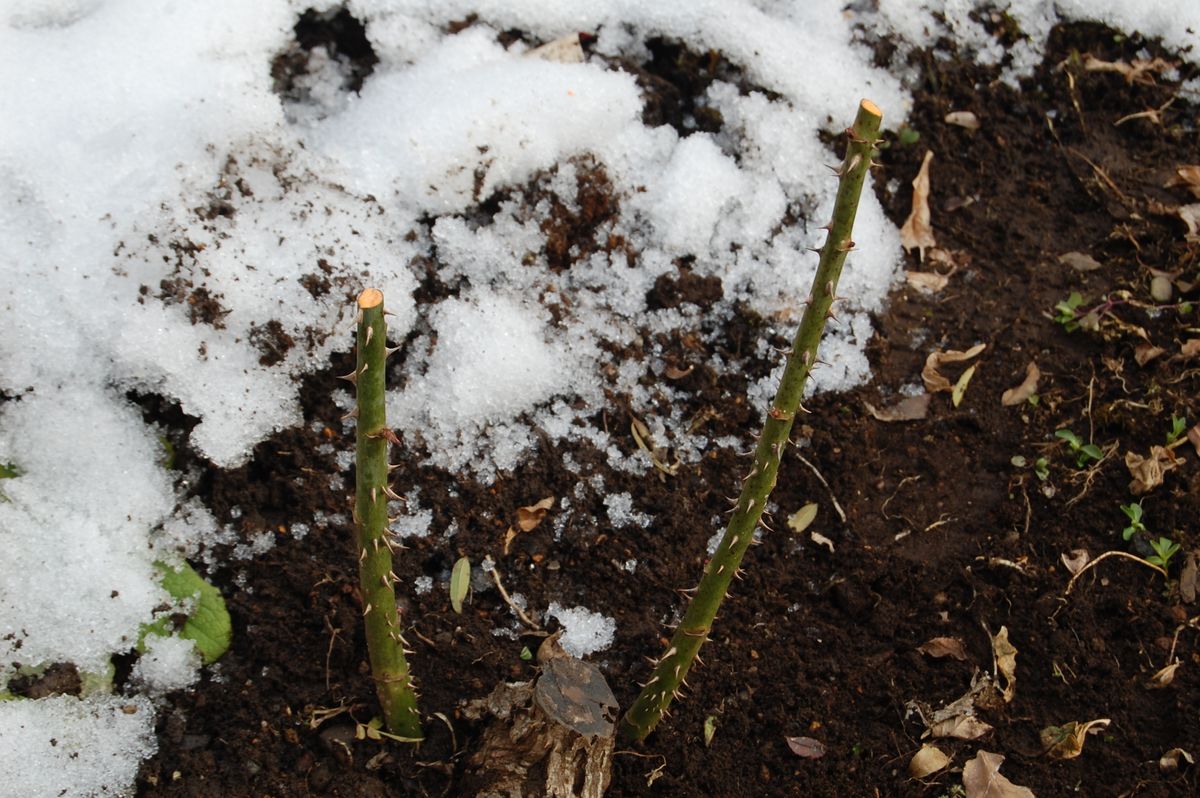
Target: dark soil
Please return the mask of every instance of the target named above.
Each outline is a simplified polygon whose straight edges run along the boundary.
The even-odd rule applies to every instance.
[[[875,382],[850,394],[816,397],[798,435],[812,441],[800,452],[827,481],[793,456],[785,459],[775,499],[787,512],[817,501],[815,530],[834,541],[835,554],[786,529],[784,516],[747,559],[745,577],[723,611],[688,694],[643,746],[618,750],[610,796],[954,796],[961,765],[981,748],[1005,755],[1004,775],[1042,796],[1182,796],[1198,794],[1195,767],[1165,773],[1158,759],[1176,746],[1200,756],[1200,637],[1196,605],[1181,598],[1179,577],[1186,552],[1200,552],[1200,467],[1189,443],[1173,450],[1186,461],[1143,499],[1148,529],[1182,544],[1167,580],[1128,559],[1109,558],[1085,574],[1068,597],[1064,554],[1076,549],[1150,554],[1144,539],[1122,540],[1122,505],[1133,501],[1123,455],[1165,443],[1172,415],[1199,421],[1200,360],[1180,356],[1181,343],[1197,336],[1197,314],[1185,306],[1149,311],[1151,268],[1197,279],[1200,250],[1171,209],[1188,200],[1182,188],[1163,188],[1178,165],[1200,162],[1196,108],[1177,98],[1155,119],[1116,120],[1167,104],[1179,83],[1084,71],[1080,54],[1128,62],[1147,44],[1089,24],[1057,29],[1044,66],[1018,93],[998,83],[992,69],[926,55],[910,124],[919,142],[888,141],[878,185],[899,181],[900,191],[879,194],[897,225],[910,213],[909,183],[931,148],[934,232],[960,265],[940,293],[896,290],[871,349]],[[403,612],[429,738],[421,747],[355,740],[354,728],[376,712],[366,661],[346,492],[329,484],[338,467],[319,447],[351,448],[330,397],[348,356],[304,384],[305,426],[276,435],[240,470],[201,469],[195,490],[217,517],[250,535],[273,532],[277,546],[260,557],[214,574],[236,623],[233,648],[193,691],[177,695],[160,716],[160,752],[141,769],[139,796],[456,796],[479,729],[458,716],[461,703],[536,672],[520,655],[542,638],[495,636],[513,617],[495,590],[476,591],[462,615],[452,613],[443,587],[419,596],[410,587],[418,576],[441,577],[458,557],[495,558],[509,591],[522,593],[533,607],[580,604],[617,618],[615,646],[593,657],[626,707],[664,644],[661,620],[674,614],[702,567],[704,547],[745,462],[722,450],[669,476],[614,473],[598,453],[578,447],[568,453],[656,519],[650,528],[619,531],[572,523],[557,542],[549,520],[502,549],[518,507],[572,494],[577,478],[560,464],[569,451],[548,442],[527,464],[488,487],[399,458],[398,490],[418,485],[438,530],[457,522],[456,537],[413,540],[398,560]],[[1018,651],[1015,696],[981,711],[994,730],[978,741],[938,740],[955,763],[922,783],[906,773],[925,727],[914,707],[939,708],[968,691],[974,674],[994,671],[989,636],[1005,627]],[[967,347],[988,344],[959,407],[936,394],[923,421],[877,421],[864,405],[888,406],[900,387],[917,381],[929,351]],[[746,376],[686,369],[696,341],[668,341],[695,415],[714,435],[748,436],[758,422],[742,398]],[[568,252],[595,250],[611,209],[602,170],[582,171],[584,213],[548,230],[557,267],[569,268]],[[669,85],[647,107],[695,109],[692,89],[729,67],[718,57],[685,57],[662,44],[644,73]],[[1038,733],[1046,726],[1111,718],[1075,760],[1046,757]],[[655,286],[653,304],[713,303],[721,289],[681,266],[679,277]],[[1065,330],[1052,310],[1074,290],[1085,298],[1083,310],[1113,299],[1097,330]],[[1066,427],[1103,448],[1104,460],[1080,467],[1054,432]],[[999,395],[1020,383],[1031,360],[1042,372],[1037,402],[1004,407]],[[961,639],[967,660],[928,657],[918,647],[935,636]],[[788,736],[812,736],[827,747],[819,759],[800,758],[785,743]],[[725,331],[730,350],[755,335],[756,319],[739,315]],[[1165,353],[1142,366],[1134,359],[1138,328]],[[266,362],[291,346],[266,325],[259,342]],[[1056,259],[1075,250],[1101,262],[1099,270],[1079,273]],[[942,121],[949,110],[973,110],[983,126],[975,132]],[[617,401],[602,410],[609,429],[629,429],[628,414]],[[1180,664],[1167,687],[1147,688],[1151,675],[1176,659]],[[156,418],[176,432],[187,424],[166,408]],[[197,469],[178,433],[178,468]],[[711,715],[717,728],[707,748],[702,730]],[[290,534],[298,522],[312,527],[301,540]]]

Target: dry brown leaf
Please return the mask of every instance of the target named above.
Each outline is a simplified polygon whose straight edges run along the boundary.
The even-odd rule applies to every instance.
[[[925,250],[936,246],[936,240],[933,234],[931,224],[931,215],[928,201],[930,189],[929,166],[933,158],[933,151],[927,151],[918,174],[913,181],[912,211],[900,230],[901,243],[906,252],[917,247],[920,260],[924,260]]]
[[[553,40],[528,51],[524,55],[528,57],[554,62],[571,64],[584,62],[585,56],[578,33],[572,33],[557,39]]]
[[[1154,83],[1149,74],[1166,72],[1173,68],[1172,64],[1161,58],[1156,58],[1152,60],[1136,59],[1129,63],[1121,62],[1107,62],[1088,54],[1083,58],[1083,66],[1086,71],[1101,72],[1112,72],[1120,74],[1125,77],[1127,83],[1141,82],[1146,83]]]
[[[1021,384],[1002,393],[1001,401],[1003,406],[1010,406],[1022,404],[1037,392],[1038,382],[1040,378],[1040,371],[1035,362],[1031,362],[1027,365],[1025,378]]]
[[[1186,556],[1180,574],[1179,588],[1181,597],[1185,603],[1195,603],[1197,595],[1197,577],[1200,570],[1200,563],[1198,563],[1198,554],[1194,551],[1189,551]]]
[[[806,737],[785,737],[785,741],[792,752],[798,756],[808,759],[818,759],[822,757],[826,754],[826,748],[824,744],[814,738]]]
[[[917,420],[926,418],[931,397],[930,393],[924,393],[914,396],[907,397],[882,409],[877,409],[868,402],[863,402],[868,411],[875,419],[885,422],[891,422]]]
[[[935,272],[918,272],[905,270],[905,281],[912,287],[925,294],[936,294],[945,288],[948,283],[949,275],[945,275]]]
[[[1181,660],[1177,659],[1161,669],[1151,676],[1145,685],[1147,689],[1160,689],[1169,686],[1173,681],[1176,671],[1181,664]]]
[[[986,348],[986,344],[980,343],[965,351],[953,350],[932,352],[927,357],[925,365],[922,371],[922,377],[926,388],[929,393],[953,391],[953,386],[948,379],[939,373],[940,367],[945,364],[964,361],[974,358]]]
[[[1041,730],[1040,737],[1046,755],[1054,759],[1070,759],[1080,756],[1088,733],[1096,733],[1108,727],[1112,719],[1102,718],[1082,723],[1073,721],[1060,726],[1048,726]]]
[[[951,637],[935,637],[919,646],[917,650],[924,654],[935,658],[950,657],[963,662],[968,659],[964,644],[960,639]]]
[[[1176,174],[1165,183],[1165,187],[1184,186],[1197,198],[1200,199],[1200,165],[1183,165],[1176,168]]]
[[[1062,554],[1060,558],[1070,574],[1074,576],[1082,570],[1090,560],[1090,555],[1086,549],[1075,549],[1070,552]]]
[[[998,772],[1005,759],[1003,755],[980,750],[974,758],[966,762],[963,768],[962,782],[967,798],[1035,798],[1034,793],[1027,788],[1015,785]]]
[[[991,731],[994,728],[974,715],[955,715],[934,723],[929,727],[930,735],[935,738],[951,737],[959,739],[970,740],[977,739]]]
[[[910,776],[915,779],[921,779],[946,767],[951,761],[947,755],[935,746],[926,744],[914,755],[910,761],[908,768]]]
[[[1085,253],[1076,251],[1072,251],[1059,256],[1058,261],[1063,264],[1068,266],[1077,271],[1082,272],[1093,271],[1102,268],[1102,264],[1091,256]]]
[[[1159,763],[1160,770],[1166,773],[1171,773],[1179,769],[1181,761],[1185,761],[1188,765],[1193,765],[1195,761],[1192,755],[1184,749],[1178,747],[1169,750],[1160,758]]]
[[[1200,339],[1190,339],[1181,344],[1181,355],[1186,358],[1196,357],[1196,356],[1200,355]]]
[[[691,364],[685,369],[678,368],[672,364],[668,364],[664,370],[664,375],[667,379],[676,380],[682,379],[690,375],[695,370],[695,365]]]
[[[1165,349],[1146,342],[1136,344],[1134,351],[1134,358],[1139,366],[1143,366],[1148,362],[1166,353]]]
[[[978,130],[981,126],[979,121],[977,115],[969,111],[953,111],[946,114],[944,118],[945,123],[959,126],[971,130]]]
[[[991,638],[994,659],[997,684],[1002,686],[1002,694],[1006,702],[1011,702],[1015,694],[1016,678],[1015,674],[1017,649],[1009,642],[1007,626],[1002,626],[996,635]]]
[[[1128,487],[1134,495],[1142,495],[1161,485],[1165,473],[1183,463],[1183,459],[1176,459],[1169,448],[1155,445],[1151,447],[1150,457],[1144,457],[1131,451],[1126,453],[1124,460],[1128,470],[1133,478]]]
[[[532,505],[521,507],[517,509],[518,525],[521,531],[527,532],[536,528],[543,520],[548,510],[554,507],[555,497],[551,496],[543,499]]]

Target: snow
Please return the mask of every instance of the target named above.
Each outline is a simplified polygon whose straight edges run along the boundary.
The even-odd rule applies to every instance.
[[[565,608],[555,602],[551,602],[546,612],[547,618],[556,618],[564,631],[558,642],[568,654],[580,658],[605,649],[612,645],[616,631],[616,624],[614,619],[597,612],[593,612],[584,607]]]
[[[612,355],[646,330],[671,336],[706,334],[703,319],[727,320],[741,302],[787,334],[811,278],[835,186],[823,165],[836,159],[819,136],[845,127],[860,96],[873,98],[893,128],[907,116],[906,77],[875,67],[858,27],[886,35],[904,51],[948,35],[1014,81],[1034,66],[1056,18],[1092,19],[1157,37],[1199,62],[1200,5],[1190,0],[1010,0],[1002,5],[1027,37],[1007,56],[969,13],[987,4],[973,0],[879,0],[877,13],[838,1],[704,0],[650,4],[628,0],[348,0],[380,59],[358,95],[346,90],[348,64],[318,48],[286,102],[272,90],[270,62],[289,48],[298,13],[336,8],[329,0],[212,0],[204,4],[127,0],[8,0],[0,8],[0,400],[0,461],[19,470],[0,489],[0,691],[19,670],[68,661],[90,676],[103,675],[167,598],[156,582],[154,562],[184,559],[220,567],[208,543],[234,543],[232,559],[256,557],[275,543],[270,533],[242,542],[171,480],[158,434],[125,397],[128,390],[161,395],[198,420],[189,444],[216,468],[241,466],[265,437],[300,423],[297,378],[323,368],[348,343],[353,297],[368,281],[386,292],[391,340],[408,344],[388,406],[405,446],[432,464],[487,482],[523,462],[541,436],[596,445],[615,469],[645,474],[649,458],[625,455],[593,420],[615,395],[689,463],[712,447],[743,446],[742,441],[689,436],[680,410],[656,412],[658,397],[678,408],[687,397],[661,382],[662,353],[650,349],[644,364]],[[153,640],[123,694],[0,702],[0,758],[15,796],[125,794],[141,760],[154,749],[152,697],[193,683],[198,665],[181,640]],[[898,235],[868,188],[839,294],[848,297],[824,346],[812,390],[841,390],[870,378],[864,348],[901,263]],[[720,50],[756,90],[717,80],[701,100],[724,119],[716,134],[643,124],[640,89],[611,59],[643,60],[651,37],[684,40],[693,51]],[[636,255],[570,252],[571,269],[553,271],[542,252],[557,209],[579,212],[579,182],[603,178],[615,201],[596,238],[622,237]],[[712,307],[647,308],[646,293],[686,255],[699,276],[720,278],[724,296]],[[514,28],[541,42],[581,29],[598,35],[587,63],[562,64],[525,56],[526,44],[499,45],[496,33]],[[553,605],[579,656],[612,644],[613,619]],[[400,535],[428,535],[434,515],[413,499],[397,530]],[[605,502],[613,525],[650,523],[620,494]],[[446,298],[418,306],[413,296],[432,261]],[[598,473],[573,510],[585,518],[605,492]],[[753,385],[750,401],[763,408],[775,382]],[[447,24],[471,15],[479,21],[454,35]],[[714,368],[740,368],[713,356]]]

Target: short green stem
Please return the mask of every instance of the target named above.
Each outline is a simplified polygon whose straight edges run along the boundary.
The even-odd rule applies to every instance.
[[[364,618],[370,663],[386,727],[393,735],[414,739],[423,738],[416,696],[404,650],[395,597],[391,545],[388,536],[387,498],[393,493],[388,483],[388,447],[391,434],[386,423],[385,403],[387,346],[382,292],[368,288],[358,297],[357,354],[356,369],[350,377],[357,388],[356,487],[354,514]]]
[[[811,294],[786,362],[783,375],[755,451],[753,463],[720,544],[704,570],[702,579],[666,650],[632,707],[622,719],[621,734],[628,741],[642,740],[651,732],[680,690],[701,646],[705,643],[718,610],[750,544],[776,480],[780,462],[811,370],[847,254],[853,247],[851,235],[864,180],[874,157],[882,114],[872,101],[862,100],[853,127],[847,131],[848,143],[845,160],[838,172],[840,182],[828,236],[822,248]]]

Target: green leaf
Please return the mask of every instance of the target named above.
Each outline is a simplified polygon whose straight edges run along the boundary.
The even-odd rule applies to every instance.
[[[788,517],[787,522],[789,528],[798,533],[803,532],[814,521],[818,511],[818,505],[814,502],[810,502]]]
[[[229,649],[232,635],[232,623],[223,598],[218,590],[207,582],[185,562],[177,570],[158,562],[162,587],[176,600],[196,598],[196,603],[179,632],[181,638],[193,641],[205,664],[212,664]],[[148,633],[169,634],[168,619],[162,619],[143,628],[143,637]]]
[[[1054,436],[1067,442],[1073,450],[1079,450],[1082,446],[1082,441],[1074,432],[1068,429],[1063,429],[1055,431]]]
[[[456,614],[461,614],[463,602],[467,595],[470,585],[470,560],[464,556],[455,563],[452,569],[450,584],[450,597],[452,608]]]
[[[706,747],[710,746],[716,730],[716,716],[709,715],[705,718],[703,730],[704,736],[704,740]]]
[[[968,385],[976,369],[976,365],[971,365],[963,372],[952,389],[951,399],[953,407],[957,407],[960,405]]]
[[[533,654],[529,647],[525,645],[522,649],[519,655],[520,659],[527,662],[533,659]]]

